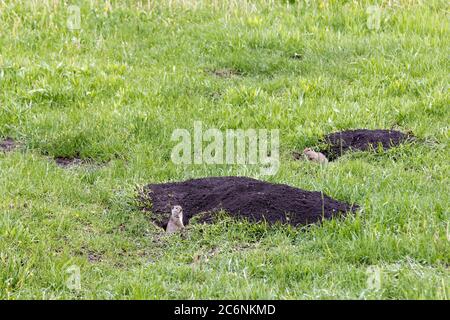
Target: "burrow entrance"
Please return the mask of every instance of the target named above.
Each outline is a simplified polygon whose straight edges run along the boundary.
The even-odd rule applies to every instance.
[[[216,212],[225,211],[227,215],[239,219],[245,219],[251,222],[265,221],[270,224],[279,222],[283,224],[290,224],[294,226],[310,224],[337,216],[342,216],[357,209],[358,205],[352,205],[335,200],[320,192],[308,191],[282,184],[274,184],[245,177],[212,177],[190,180],[182,182],[155,184],[150,184],[144,187],[140,195],[140,199],[143,206],[142,210],[152,212],[150,219],[156,224],[164,228],[167,224],[171,210],[174,205],[182,205],[185,224],[189,223],[190,218],[197,217],[199,222],[212,223]]]

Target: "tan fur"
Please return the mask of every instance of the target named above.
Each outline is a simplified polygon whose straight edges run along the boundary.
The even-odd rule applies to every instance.
[[[167,233],[173,233],[178,231],[184,228],[183,219],[183,212],[181,206],[177,205],[173,207],[166,230]]]
[[[314,151],[310,148],[305,148],[303,152],[308,160],[322,164],[324,164],[328,163],[328,159],[325,156],[325,155],[319,152],[316,152]]]

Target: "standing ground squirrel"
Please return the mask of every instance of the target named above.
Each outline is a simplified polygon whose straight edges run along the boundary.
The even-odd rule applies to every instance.
[[[303,152],[307,158],[308,160],[322,164],[324,164],[328,163],[328,161],[324,154],[321,154],[323,153],[313,151],[311,148],[305,148]]]
[[[177,205],[172,208],[172,210],[166,230],[167,233],[173,233],[180,230],[184,228],[183,219],[183,214],[182,207],[178,205]]]

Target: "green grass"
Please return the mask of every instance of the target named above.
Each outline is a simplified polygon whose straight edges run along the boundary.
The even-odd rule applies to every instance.
[[[67,5],[57,1],[0,1],[0,137],[12,137],[21,143],[14,152],[0,154],[0,299],[100,298],[105,299],[202,298],[361,299],[448,299],[450,282],[449,169],[449,6],[447,1],[275,1],[271,7],[262,1],[252,10],[242,10],[243,1],[230,1],[228,10],[206,5],[194,8],[167,1],[148,1],[113,1],[109,10],[102,1],[74,1],[81,9],[81,31],[67,29]],[[321,190],[335,199],[361,204],[361,212],[345,219],[303,229],[255,225],[223,219],[213,225],[190,225],[185,235],[163,236],[134,205],[136,190],[146,183],[221,175],[244,175],[312,190]],[[275,176],[260,177],[258,168],[237,166],[175,165],[170,160],[172,131],[177,128],[192,129],[194,120],[202,120],[204,127],[281,129],[281,168]],[[313,164],[291,160],[290,152],[316,144],[322,134],[350,128],[394,128],[415,133],[418,141],[378,154],[362,153],[348,154],[323,169]],[[89,158],[102,164],[62,169],[51,160],[57,156]],[[383,9],[380,30],[368,29],[366,7],[376,3]],[[67,289],[67,268],[73,264],[81,268],[81,291]],[[369,269],[380,269],[381,284],[378,290],[368,287]],[[227,68],[240,73],[230,78],[217,77],[212,71]],[[301,59],[289,58],[295,53],[301,54]]]

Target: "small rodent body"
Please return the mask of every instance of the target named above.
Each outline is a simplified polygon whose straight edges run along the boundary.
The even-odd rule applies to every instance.
[[[172,208],[172,210],[171,215],[168,222],[166,230],[167,233],[173,233],[178,231],[184,228],[183,219],[183,214],[182,207],[178,205],[177,205]]]
[[[316,152],[310,148],[305,148],[303,152],[309,161],[318,162],[316,163],[324,164],[328,163],[328,160],[325,155],[320,152]]]

